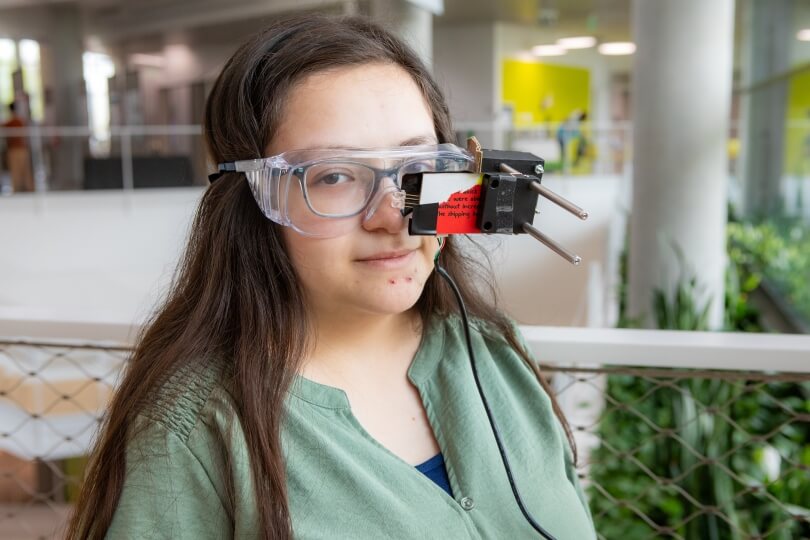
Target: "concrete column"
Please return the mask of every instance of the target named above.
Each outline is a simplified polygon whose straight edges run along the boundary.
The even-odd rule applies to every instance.
[[[382,23],[392,30],[418,53],[420,57],[428,67],[432,67],[433,49],[433,14],[443,12],[443,1],[395,0],[372,0],[369,5],[369,15],[378,22]]]
[[[433,71],[439,85],[445,93],[452,118],[463,139],[470,133],[474,133],[484,148],[502,148],[502,143],[496,141],[496,136],[500,135],[495,126],[496,114],[500,107],[500,72],[496,63],[495,38],[495,31],[493,23],[467,23],[469,24],[434,26],[434,54]]]
[[[71,4],[61,4],[52,6],[52,16],[57,23],[53,25],[53,32],[49,37],[53,68],[53,90],[55,117],[56,124],[60,126],[87,125],[86,102],[84,96],[83,63],[83,38],[80,15],[78,6]],[[64,137],[54,155],[53,172],[50,189],[81,189],[82,169],[82,159],[87,141],[76,137]]]
[[[645,315],[648,326],[653,322],[653,290],[672,291],[679,278],[696,276],[701,291],[699,301],[710,302],[710,326],[721,326],[723,311],[724,273],[726,260],[725,241],[727,182],[727,159],[726,150],[731,92],[734,0],[689,0],[667,1],[633,0],[633,27],[637,47],[633,72],[634,163],[633,198],[629,252],[629,316]],[[682,251],[683,260],[679,261],[675,249]]]
[[[780,204],[780,188],[783,169],[786,107],[789,79],[774,80],[767,84],[760,84],[790,69],[790,44],[795,39],[793,29],[794,0],[753,0],[743,3],[743,32],[741,85],[743,89],[741,104],[741,136],[742,144],[740,160],[743,190],[743,215],[754,218],[776,212]]]

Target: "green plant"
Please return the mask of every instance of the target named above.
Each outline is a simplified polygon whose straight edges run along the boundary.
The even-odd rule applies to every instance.
[[[631,317],[628,314],[628,283],[627,276],[629,272],[628,267],[629,261],[627,243],[626,241],[619,259],[619,273],[622,278],[619,282],[617,294],[618,298],[619,318],[617,325],[620,328],[643,328],[644,316]]]
[[[806,321],[810,321],[810,226],[795,218],[775,218],[759,223],[732,223],[728,224],[729,257],[741,271],[759,280],[766,279],[775,287]]]
[[[806,471],[810,463],[810,424],[796,420],[810,412],[810,383],[769,382],[741,377],[723,378],[680,370],[661,376],[609,375],[605,395],[609,405],[597,428],[603,444],[592,454],[590,499],[599,535],[608,539],[639,539],[676,534],[683,538],[722,540],[764,536],[778,540],[810,537],[810,480]],[[749,302],[749,294],[759,286],[762,278],[748,258],[749,254],[730,239],[729,267],[726,278],[725,321],[727,330],[762,331],[758,312]],[[709,303],[701,303],[697,278],[683,274],[673,294],[654,291],[653,316],[659,328],[705,330]],[[620,266],[623,278],[619,298],[626,298],[626,252]],[[782,248],[772,241],[761,247],[778,251]],[[789,514],[804,516],[805,522],[791,518]],[[621,324],[629,325],[622,311]],[[729,235],[738,234],[730,226]]]
[[[772,539],[785,540],[809,537],[810,525],[791,518],[788,513],[809,518],[810,483],[806,471],[810,463],[809,428],[795,419],[810,403],[808,384],[758,382],[747,380],[724,380],[696,375],[678,378],[674,372],[672,377],[610,376],[607,391],[613,404],[632,404],[631,408],[614,407],[601,420],[599,430],[603,443],[592,455],[591,476],[594,482],[590,499],[597,529],[603,538],[631,540],[649,538],[657,530],[669,530],[687,539],[736,539],[762,535]]]
[[[708,330],[708,318],[710,305],[707,301],[704,305],[698,305],[699,289],[697,278],[693,276],[677,282],[674,293],[671,297],[663,289],[656,289],[653,294],[653,310],[658,329],[703,330]]]

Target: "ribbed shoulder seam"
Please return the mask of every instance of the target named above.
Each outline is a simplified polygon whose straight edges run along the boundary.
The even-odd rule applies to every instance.
[[[192,362],[181,367],[166,380],[156,392],[152,401],[144,408],[142,415],[152,421],[160,424],[173,433],[185,444],[194,428],[201,413],[213,392],[222,384],[222,378],[225,371],[221,362],[213,360],[198,362]]]

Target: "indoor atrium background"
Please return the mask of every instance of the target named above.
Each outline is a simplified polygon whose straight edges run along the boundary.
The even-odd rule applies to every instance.
[[[580,456],[578,469],[601,539],[810,539],[810,219],[810,2],[801,0],[143,0],[0,0],[0,539],[58,538],[75,497],[92,437],[137,332],[167,288],[212,164],[206,160],[200,128],[205,100],[222,65],[241,42],[275,18],[298,11],[366,15],[389,26],[416,49],[446,92],[459,145],[474,134],[485,148],[526,151],[546,159],[542,183],[589,212],[584,222],[542,197],[534,225],[583,262],[576,267],[527,235],[481,239],[491,255],[501,307],[519,322],[575,430]]]

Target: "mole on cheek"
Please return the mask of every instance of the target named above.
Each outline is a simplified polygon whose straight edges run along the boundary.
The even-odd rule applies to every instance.
[[[409,283],[413,281],[413,278],[411,277],[407,277],[406,276],[405,281]]]
[[[394,285],[396,284],[396,280],[394,279],[389,279],[388,282],[390,285]]]

